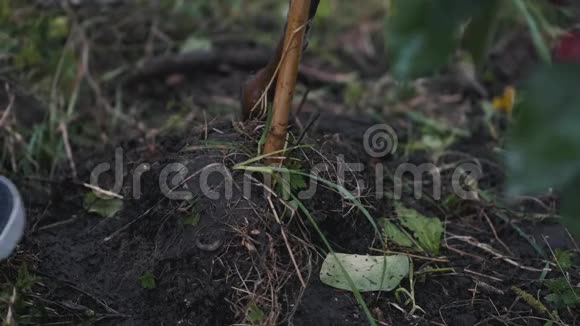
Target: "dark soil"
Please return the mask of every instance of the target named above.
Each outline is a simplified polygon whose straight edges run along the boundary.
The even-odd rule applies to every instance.
[[[23,246],[37,254],[38,262],[34,271],[42,276],[44,285],[51,292],[47,299],[56,302],[73,303],[79,321],[90,314],[97,323],[134,324],[166,324],[221,325],[235,323],[239,318],[231,308],[232,286],[242,287],[237,275],[246,275],[267,262],[270,250],[286,250],[280,243],[280,225],[272,222],[267,203],[259,190],[253,189],[251,202],[244,198],[238,185],[242,185],[243,174],[233,171],[234,185],[231,198],[225,200],[224,177],[218,174],[211,175],[207,184],[221,194],[221,199],[212,200],[203,195],[198,177],[193,172],[213,164],[225,164],[228,168],[250,157],[235,148],[254,148],[255,143],[232,128],[232,122],[217,122],[193,132],[189,138],[162,138],[154,152],[147,148],[137,149],[132,141],[123,145],[126,150],[123,157],[124,185],[120,193],[127,197],[117,218],[105,218],[87,212],[83,200],[87,189],[70,182],[52,185],[50,204],[31,203],[32,211],[43,211],[40,215],[32,215],[32,229]],[[343,218],[335,204],[341,197],[330,191],[322,191],[310,205],[328,234],[329,240],[342,249],[363,252],[371,245],[372,231],[366,224]],[[172,163],[182,163],[193,177],[174,191],[186,189],[195,197],[190,200],[169,200],[161,191],[158,182],[161,169]],[[152,169],[143,175],[143,195],[138,199],[131,199],[134,168],[148,162]],[[87,169],[79,178],[90,179],[89,169],[105,162],[115,163],[113,159],[100,161],[100,157],[111,157],[110,150],[84,160]],[[155,289],[144,289],[138,279],[147,273],[154,274],[158,282]],[[338,144],[330,144],[328,139],[325,143],[334,155],[343,154],[348,159],[354,156]],[[183,221],[194,209],[200,218],[196,226],[184,225]],[[283,289],[289,297],[279,296],[293,305],[297,288],[290,286]],[[235,145],[233,149],[219,150],[203,149],[213,143]],[[113,185],[113,171],[100,178],[102,188]],[[300,320],[311,320],[310,312],[299,309],[297,315]],[[344,296],[345,304],[350,305],[353,312],[359,311],[350,296]],[[326,299],[314,298],[307,292],[304,298],[326,303]],[[345,315],[336,320],[349,323],[353,316]],[[195,206],[184,211],[183,206],[193,201]],[[355,226],[356,232],[340,233]],[[281,260],[288,260],[287,253],[281,252]],[[318,285],[330,295],[336,292]],[[243,244],[251,239],[252,250]],[[256,124],[249,124],[246,129],[251,132]],[[357,319],[362,322],[364,318],[358,314]],[[334,308],[328,307],[329,315]]]
[[[254,148],[255,124],[251,123],[232,128],[232,122],[215,122],[206,126],[200,126],[187,137],[160,138],[154,150],[130,142],[123,144],[125,181],[121,192],[125,197],[123,210],[116,217],[107,219],[87,212],[83,205],[83,197],[88,189],[71,182],[53,184],[49,202],[30,200],[31,229],[23,246],[24,250],[36,253],[33,271],[43,280],[35,287],[44,293],[44,298],[75,323],[89,320],[97,324],[142,325],[227,325],[243,321],[243,312],[234,308],[241,298],[238,289],[250,286],[240,276],[261,275],[275,266],[284,266],[287,273],[295,273],[280,234],[280,225],[274,222],[270,209],[259,187],[253,186],[251,201],[243,197],[240,189],[233,187],[231,199],[224,199],[224,176],[213,174],[207,183],[223,195],[221,199],[212,200],[203,195],[194,172],[212,164],[225,164],[228,168],[249,158],[240,148]],[[452,267],[454,272],[427,274],[415,284],[416,302],[426,313],[407,316],[393,306],[404,307],[392,294],[382,294],[379,301],[375,294],[364,295],[376,318],[388,325],[441,323],[451,325],[497,324],[508,318],[519,318],[523,324],[542,325],[528,305],[517,298],[510,287],[516,286],[535,294],[542,288],[535,282],[541,273],[523,270],[461,241],[449,240],[442,254],[449,263],[436,263],[420,259],[415,260],[415,272],[430,267]],[[313,256],[309,285],[301,296],[299,283],[295,275],[274,296],[284,304],[283,316],[292,311],[289,322],[298,325],[368,325],[352,294],[324,286],[316,277],[322,259]],[[427,214],[438,216],[446,221],[447,232],[471,237],[500,249],[499,239],[508,244],[517,262],[523,266],[543,267],[542,260],[527,241],[496,215],[498,209],[467,200],[447,209],[422,201],[404,199],[408,204]],[[341,207],[341,197],[330,191],[323,191],[306,204],[337,251],[365,254],[376,240],[369,224],[356,212],[343,216],[348,208]],[[347,161],[357,159],[369,166],[378,163],[364,156],[360,148],[360,138],[349,131],[370,126],[370,121],[325,114],[306,141],[316,144],[328,158],[341,153]],[[182,163],[193,177],[175,190],[186,190],[194,194],[194,200],[170,200],[161,193],[158,182],[161,169],[171,163]],[[570,248],[562,228],[552,225],[533,226],[527,222],[510,221],[535,235],[549,230],[559,247]],[[151,163],[151,169],[143,175],[143,196],[137,200],[132,198],[132,171],[141,163]],[[318,247],[321,243],[306,222],[293,221],[283,226],[291,234],[303,234]],[[392,215],[392,200],[369,199],[367,203],[376,218]],[[90,168],[101,162],[101,158],[113,157],[111,149],[88,157],[80,179],[88,179]],[[480,159],[494,159],[492,153],[474,145],[474,139],[466,139],[467,148],[474,148]],[[485,179],[494,179],[490,184],[501,183],[501,176],[492,163],[485,168]],[[155,289],[145,289],[138,279],[148,273],[156,277]],[[200,218],[196,226],[184,225],[183,221],[194,209]],[[233,184],[241,185],[244,177],[239,171],[232,171]],[[402,158],[384,158],[386,164],[396,166]],[[499,235],[496,239],[484,214],[489,217]],[[211,149],[207,144],[223,144],[225,149]],[[32,181],[20,180],[24,187],[33,185]],[[100,185],[106,188],[108,178],[103,177]],[[48,318],[45,322],[60,320],[63,316]],[[368,172],[357,176],[362,179],[371,177]]]
[[[124,156],[125,182],[122,193],[128,198],[117,218],[104,219],[99,216],[87,213],[83,207],[83,194],[87,191],[77,186],[68,184],[53,192],[57,194],[41,219],[33,221],[36,230],[26,243],[38,249],[39,271],[54,287],[52,301],[73,301],[81,307],[96,313],[96,321],[106,324],[152,324],[221,325],[235,321],[235,316],[227,301],[231,297],[233,284],[228,281],[234,264],[244,273],[250,267],[231,227],[246,223],[259,226],[261,217],[255,214],[263,210],[263,204],[253,203],[253,210],[237,191],[230,200],[207,200],[195,186],[200,182],[189,181],[190,191],[196,195],[194,207],[186,211],[182,210],[185,200],[165,200],[157,182],[160,170],[168,164],[181,163],[193,172],[213,163],[222,163],[225,154],[218,151],[202,151],[195,153],[178,153],[184,146],[199,143],[194,137],[191,143],[175,139],[164,139],[160,144],[163,152],[152,153],[146,150],[128,150]],[[133,169],[143,163],[151,163],[151,170],[144,174],[142,188],[144,193],[140,199],[131,199]],[[155,275],[158,287],[151,290],[143,289],[138,278],[148,273]],[[210,133],[210,140],[227,140],[242,144],[245,140],[226,130],[226,134]],[[200,218],[196,227],[185,225],[182,220],[192,213],[193,208]],[[216,188],[221,181],[211,177],[207,184]],[[233,161],[240,160],[240,154],[229,157]],[[139,221],[124,229],[131,221]],[[59,226],[58,222],[67,221],[65,225]]]

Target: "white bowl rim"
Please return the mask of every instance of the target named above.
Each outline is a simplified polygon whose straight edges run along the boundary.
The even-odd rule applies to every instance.
[[[4,259],[8,257],[16,247],[24,232],[25,222],[25,215],[23,203],[20,195],[15,185],[7,178],[0,175],[0,184],[6,186],[13,198],[13,207],[4,229],[0,231],[0,259]]]

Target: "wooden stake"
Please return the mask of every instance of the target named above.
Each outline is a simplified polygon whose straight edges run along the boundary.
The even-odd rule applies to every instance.
[[[298,69],[302,52],[306,25],[309,17],[309,13],[311,5],[311,0],[291,0],[284,40],[284,52],[276,84],[276,90],[273,105],[273,109],[271,122],[264,149],[266,155],[283,149],[286,141],[289,117],[298,73]],[[266,163],[281,163],[280,159],[269,157]]]

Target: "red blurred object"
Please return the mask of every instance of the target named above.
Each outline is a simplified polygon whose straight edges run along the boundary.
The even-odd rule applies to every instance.
[[[555,61],[557,62],[576,63],[580,63],[580,29],[576,29],[571,31],[560,38],[558,42],[553,51],[553,56]]]

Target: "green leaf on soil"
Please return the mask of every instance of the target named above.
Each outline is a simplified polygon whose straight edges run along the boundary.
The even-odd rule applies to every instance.
[[[42,55],[37,45],[32,42],[26,42],[21,48],[17,54],[16,54],[14,62],[16,66],[20,68],[24,67],[28,65],[34,65],[39,63],[42,59]]]
[[[249,321],[253,324],[260,324],[265,318],[265,313],[254,303],[253,303],[249,305],[247,312],[247,317]]]
[[[200,215],[198,211],[193,206],[191,213],[186,216],[182,219],[182,224],[185,225],[195,226],[199,223],[200,219]]]
[[[569,287],[567,282],[565,278],[562,277],[554,279],[546,280],[544,284],[550,291],[555,292],[560,292],[564,291]]]
[[[139,279],[141,286],[145,289],[155,289],[157,286],[156,282],[156,278],[153,274],[149,273],[145,273],[147,274],[143,274]]]
[[[296,192],[306,188],[307,184],[306,183],[306,178],[301,175],[294,174],[290,174],[289,185],[291,191]]]
[[[572,287],[569,283],[564,277],[544,281],[545,286],[549,289],[551,293],[547,295],[544,299],[554,305],[557,309],[568,308],[573,308],[580,307],[580,288]]]
[[[199,51],[208,51],[212,50],[213,46],[211,40],[210,40],[206,38],[202,38],[195,36],[190,36],[185,40],[180,49],[180,53],[194,52]]]
[[[51,19],[49,25],[48,36],[53,39],[65,38],[69,33],[69,21],[67,16],[58,16],[56,17]]]
[[[286,199],[290,199],[289,192],[297,193],[307,187],[306,177],[300,174],[290,172],[288,173],[282,173],[279,182],[276,183],[276,191],[282,198]],[[295,161],[288,163],[287,168],[291,171],[301,171],[301,166],[300,162]]]
[[[123,200],[116,198],[103,198],[99,197],[93,192],[88,192],[84,197],[83,207],[90,213],[94,213],[104,217],[110,218],[114,216],[122,209],[123,205]]]
[[[413,232],[414,236],[421,248],[427,252],[435,255],[439,254],[441,238],[443,231],[443,223],[437,218],[429,218],[425,216],[413,209],[406,208],[399,203],[396,203],[396,212],[403,226]]]
[[[411,238],[405,233],[397,226],[393,223],[384,218],[380,220],[380,224],[382,225],[386,241],[391,241],[402,247],[407,247],[411,248],[415,246]]]
[[[563,250],[559,248],[557,248],[554,253],[554,257],[558,264],[562,269],[562,270],[566,271],[573,267],[573,261],[574,253],[571,251],[567,250]]]
[[[32,288],[38,281],[38,278],[33,274],[29,272],[28,265],[24,264],[18,269],[18,273],[16,281],[16,288],[20,291],[28,290]]]
[[[422,135],[421,139],[408,144],[407,149],[410,151],[426,150],[432,152],[439,152],[443,151],[455,142],[456,138],[455,134],[443,135],[432,134]]]
[[[409,274],[409,261],[408,257],[403,255],[385,256],[379,256],[357,255],[336,253],[335,255],[328,254],[321,268],[320,274],[320,278],[322,282],[332,287],[348,291],[352,291],[347,278],[342,271],[338,262],[340,262],[352,280],[356,288],[361,292],[378,291],[390,291],[396,288],[404,277]]]
[[[293,173],[289,173],[288,179],[290,188],[291,191],[296,192],[303,189],[307,187],[306,177],[300,174]],[[303,166],[302,161],[298,160],[293,160],[287,163],[286,166],[289,170],[303,171]]]
[[[471,137],[471,132],[466,129],[457,128],[449,124],[448,122],[440,121],[431,117],[429,117],[424,114],[420,112],[412,111],[407,111],[406,116],[414,123],[421,127],[421,134],[427,135],[434,134],[438,134],[442,136],[450,136],[452,135],[458,137]]]

